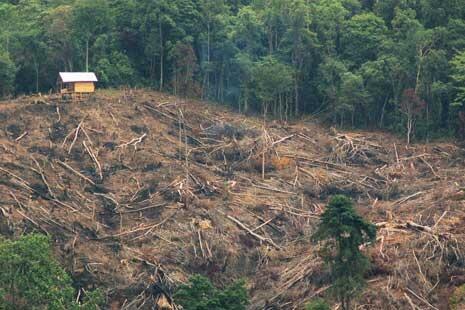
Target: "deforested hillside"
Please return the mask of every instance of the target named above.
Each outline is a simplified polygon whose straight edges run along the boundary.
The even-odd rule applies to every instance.
[[[312,119],[295,123],[268,121],[264,127],[263,118],[244,116],[212,104],[182,99],[144,90],[100,91],[88,101],[79,103],[61,103],[46,97],[34,98],[27,97],[0,103],[0,234],[11,238],[32,231],[52,236],[56,256],[73,278],[75,287],[87,289],[102,288],[107,295],[107,309],[152,309],[161,293],[170,298],[174,289],[194,274],[206,275],[221,287],[244,277],[251,297],[251,309],[300,309],[312,298],[324,295],[331,284],[327,269],[319,257],[319,246],[310,239],[330,196],[343,194],[353,199],[360,214],[377,225],[378,233],[376,244],[364,249],[372,262],[367,288],[357,301],[358,309],[447,309],[450,298],[465,281],[464,200],[465,149],[452,143],[419,144],[406,147],[405,141],[384,133],[347,132],[325,127]]]

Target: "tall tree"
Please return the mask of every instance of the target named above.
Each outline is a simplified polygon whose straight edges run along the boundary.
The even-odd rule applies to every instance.
[[[88,72],[90,67],[89,61],[90,57],[89,54],[91,46],[97,37],[102,34],[107,33],[113,28],[113,20],[106,0],[82,0],[73,5],[73,23],[74,35],[85,47],[84,51],[85,59],[85,71]]]
[[[145,0],[140,5],[139,11],[141,22],[140,31],[142,32],[145,48],[145,54],[148,58],[149,67],[149,76],[152,81],[155,77],[156,69],[156,63],[155,58],[158,57],[158,84],[159,90],[163,90],[165,85],[165,72],[167,45],[171,45],[170,38],[171,40],[170,34],[175,35],[178,30],[176,17],[178,13],[178,7],[176,1],[161,0],[157,1]]]
[[[331,291],[341,304],[343,310],[349,310],[351,305],[351,300],[358,295],[365,284],[364,275],[369,268],[369,259],[359,250],[363,245],[376,241],[376,227],[357,214],[350,199],[344,196],[334,196],[329,203],[322,215],[320,223],[317,230],[313,236],[314,240],[323,242],[323,248],[321,253],[325,262],[329,264],[333,281]]]
[[[292,89],[293,79],[293,71],[291,67],[279,61],[275,58],[271,56],[267,56],[255,64],[253,71],[253,78],[256,88],[256,95],[260,100],[264,117],[272,110],[273,114],[283,117],[289,112],[289,96]]]
[[[383,20],[374,14],[372,13],[363,13],[354,16],[345,23],[345,30],[342,34],[343,53],[345,57],[353,62],[357,67],[364,63],[364,62],[376,60],[381,46],[385,40],[385,36],[387,33],[387,28]]]
[[[0,53],[0,97],[6,96],[11,93],[14,88],[14,82],[16,71],[16,67],[15,65],[7,53]]]
[[[464,107],[465,105],[465,50],[456,54],[450,63],[452,67],[452,72],[451,77],[453,81],[456,94],[454,102],[455,106]]]
[[[74,71],[75,52],[77,48],[77,43],[73,35],[73,26],[72,22],[73,10],[72,6],[64,5],[53,8],[49,8],[44,14],[44,18],[43,25],[45,33],[45,37],[44,40],[49,48],[48,54],[54,64],[58,66],[58,70],[63,71]]]
[[[283,41],[284,41],[282,50],[288,48],[294,72],[294,112],[296,116],[299,115],[300,108],[300,90],[304,74],[303,70],[306,62],[311,57],[311,53],[307,52],[316,46],[316,34],[310,30],[310,25],[311,23],[309,5],[303,0],[294,0],[287,3],[284,19],[284,24],[287,30],[285,32]]]
[[[400,108],[401,112],[405,115],[406,121],[407,146],[411,143],[412,134],[414,133],[415,123],[418,117],[425,107],[425,102],[417,95],[415,89],[410,88],[403,91],[402,99],[400,104]]]

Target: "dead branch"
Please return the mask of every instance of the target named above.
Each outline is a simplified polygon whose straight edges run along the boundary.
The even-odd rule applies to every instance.
[[[31,188],[28,182],[18,176],[7,170],[1,167],[0,166],[0,171],[1,171],[11,176],[23,187],[32,192],[36,192],[35,190]]]
[[[281,250],[281,247],[274,243],[274,241],[268,238],[263,237],[257,234],[250,229],[244,224],[237,219],[229,215],[227,215],[223,213],[227,218],[235,223],[240,227],[245,230],[250,234],[259,240],[263,242],[267,243],[272,246],[279,250]]]
[[[97,157],[90,147],[88,146],[87,145],[85,141],[83,141],[83,145],[85,149],[91,158],[94,162],[96,166],[97,170],[99,174],[100,179],[103,180],[103,175],[101,166],[97,158]]]
[[[147,135],[145,132],[141,137],[132,139],[132,140],[126,143],[122,144],[116,147],[119,148],[123,148],[127,146],[132,145],[136,150],[137,148],[137,144],[142,143],[144,139]]]
[[[96,186],[96,183],[90,179],[74,169],[69,165],[61,161],[57,161],[59,164],[65,168],[66,168],[72,172],[76,175],[90,184],[94,186]]]
[[[56,196],[52,190],[44,174],[43,170],[37,161],[32,155],[31,157],[32,159],[36,165],[38,169],[38,173],[39,173],[44,184],[45,184],[50,195],[52,197],[56,199]]]
[[[413,310],[417,310],[418,308],[413,302],[411,298],[407,295],[408,294],[404,292],[404,295],[412,309]]]
[[[72,149],[79,135],[80,130],[83,124],[84,120],[82,120],[79,124],[77,128],[75,129],[75,133],[74,138],[68,150],[68,154],[71,154]]]
[[[424,194],[424,192],[422,191],[415,193],[406,197],[400,199],[396,201],[391,205],[393,206],[400,205],[406,202],[407,201],[417,197],[420,195]]]
[[[254,184],[250,184],[254,187],[265,190],[281,193],[295,195],[297,194],[295,192],[291,192],[283,190],[280,189],[267,186],[260,185]]]
[[[436,178],[441,179],[441,176],[438,175],[430,163],[426,161],[427,160],[423,157],[420,157],[420,160],[426,164],[429,168],[433,174]]]
[[[417,294],[407,287],[406,289],[415,297],[419,300],[426,304],[426,305],[432,309],[436,310],[440,310],[439,309],[435,307],[428,302],[425,298],[421,297]]]
[[[27,135],[28,135],[28,133],[26,130],[24,133],[17,138],[16,137],[15,142],[18,142],[22,139]]]
[[[56,112],[58,116],[57,122],[60,122],[61,121],[61,117],[60,110],[58,106],[56,106]]]

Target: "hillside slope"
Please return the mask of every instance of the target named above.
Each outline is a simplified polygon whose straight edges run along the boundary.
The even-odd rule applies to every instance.
[[[220,285],[230,283],[231,279],[246,278],[252,298],[252,309],[297,309],[314,296],[324,294],[329,284],[328,276],[318,256],[318,247],[309,240],[330,195],[347,194],[357,202],[359,212],[378,225],[378,243],[367,250],[373,262],[368,287],[359,301],[361,309],[446,309],[449,295],[465,282],[464,259],[465,242],[464,201],[465,150],[451,144],[419,145],[406,148],[404,142],[386,134],[342,132],[326,128],[311,120],[292,124],[271,121],[264,132],[261,119],[236,114],[218,106],[176,98],[158,93],[139,91],[102,91],[88,102],[77,104],[52,103],[47,99],[24,98],[0,104],[0,233],[9,236],[38,230],[53,236],[57,256],[74,277],[76,286],[85,288],[102,287],[108,293],[109,309],[148,309],[162,289],[168,296],[173,288],[194,273],[206,274]]]

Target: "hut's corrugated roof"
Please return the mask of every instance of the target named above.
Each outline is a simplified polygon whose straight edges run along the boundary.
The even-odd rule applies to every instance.
[[[98,80],[94,72],[60,72],[59,74],[60,78],[63,83],[84,82],[98,82]]]

